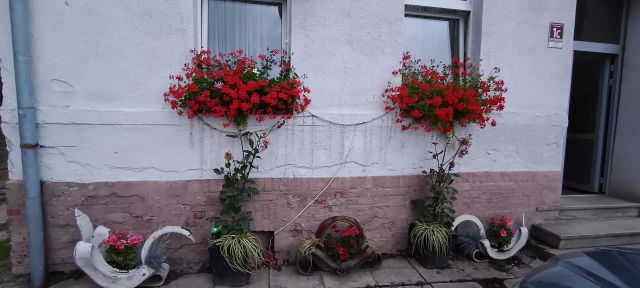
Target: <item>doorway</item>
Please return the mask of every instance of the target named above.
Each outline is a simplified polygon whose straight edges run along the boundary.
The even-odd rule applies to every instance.
[[[574,51],[573,68],[569,110],[569,117],[565,153],[565,162],[563,176],[563,191],[567,194],[594,193],[602,192],[603,168],[606,143],[607,126],[610,98],[613,79],[613,68],[614,56],[610,54],[590,52]]]
[[[574,40],[574,50],[568,122],[563,171],[563,195],[577,195],[599,193],[605,193],[610,163],[613,129],[612,124],[616,116],[616,110],[617,94],[621,49],[623,40],[624,18],[627,1],[621,0],[577,0]]]

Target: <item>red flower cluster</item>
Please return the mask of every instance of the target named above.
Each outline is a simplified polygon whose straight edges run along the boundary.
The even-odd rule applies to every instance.
[[[193,57],[190,62],[183,65],[184,75],[171,75],[170,79],[175,81],[164,94],[164,100],[180,115],[186,113],[189,119],[199,115],[217,118],[225,117],[227,121],[223,126],[228,127],[231,121],[240,126],[245,125],[249,115],[254,115],[258,122],[264,121],[266,115],[271,119],[277,118],[290,119],[293,113],[302,113],[311,102],[307,95],[311,91],[303,85],[290,63],[290,58],[286,51],[271,50],[268,54],[260,54],[257,62],[244,54],[242,50],[226,54],[220,54],[212,56],[208,50],[198,51],[192,50]],[[280,71],[275,71],[277,66]]]
[[[107,239],[100,243],[99,246],[100,248],[105,247],[112,247],[118,250],[123,250],[127,246],[136,246],[140,244],[145,239],[141,236],[135,235],[129,231],[119,231],[110,234]]]
[[[495,127],[496,123],[489,115],[494,111],[503,111],[505,100],[503,94],[508,91],[504,86],[504,81],[496,76],[500,69],[496,67],[489,76],[485,77],[466,59],[464,63],[457,58],[452,58],[452,65],[433,65],[429,66],[419,64],[420,60],[411,60],[410,53],[404,53],[402,63],[402,68],[392,72],[394,76],[401,75],[401,86],[392,86],[390,82],[384,92],[386,108],[387,111],[396,111],[396,122],[402,124],[402,130],[415,129],[413,130],[423,129],[428,132],[436,130],[441,133],[450,133],[454,131],[456,125],[463,126],[474,123],[483,128],[488,124]]]
[[[327,233],[325,235],[324,243],[328,255],[337,261],[344,262],[349,260],[351,256],[360,252],[360,245],[364,238],[360,229],[353,225],[349,224],[345,227],[340,222],[338,226],[334,223],[328,227]]]
[[[492,223],[497,224],[502,224],[507,226],[511,226],[513,222],[511,218],[507,216],[503,215],[497,215],[492,219]]]
[[[350,225],[341,232],[341,236],[345,237],[353,235],[353,236],[357,236],[360,234],[360,230],[354,226]]]
[[[512,219],[507,216],[503,215],[497,215],[492,218],[489,227],[487,236],[492,246],[500,251],[505,251],[511,242],[513,237],[513,232],[510,227],[513,223]]]
[[[122,270],[130,270],[134,268],[139,264],[137,254],[138,246],[142,244],[144,237],[133,234],[131,231],[117,231],[110,234],[107,238],[98,245],[99,248],[104,249],[104,254],[106,262],[113,267]]]

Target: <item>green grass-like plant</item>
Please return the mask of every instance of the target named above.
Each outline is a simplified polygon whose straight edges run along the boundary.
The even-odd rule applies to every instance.
[[[318,243],[319,243],[319,239],[314,236],[316,235],[311,235],[302,241],[300,246],[298,250],[299,253],[305,256],[307,256],[314,252],[316,248],[315,248]]]
[[[430,254],[438,257],[442,255],[446,255],[448,253],[449,245],[449,230],[440,224],[436,224],[417,222],[410,234],[410,239],[413,244],[412,251],[413,255],[417,252],[424,254]]]
[[[233,269],[247,273],[251,273],[252,270],[258,268],[260,264],[264,262],[263,254],[264,250],[258,235],[248,232],[250,233],[233,234],[225,235],[217,239],[210,241],[210,244],[219,246],[222,255],[229,265]]]

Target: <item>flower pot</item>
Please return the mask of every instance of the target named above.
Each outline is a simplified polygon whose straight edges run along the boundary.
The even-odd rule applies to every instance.
[[[415,226],[415,223],[411,223],[409,227],[408,239],[408,244],[407,251],[424,267],[428,269],[438,269],[445,268],[449,267],[449,253],[437,255],[431,253],[427,253],[422,251],[412,251],[413,244],[410,236],[411,232]]]
[[[209,264],[210,270],[212,274],[213,280],[215,286],[221,285],[230,286],[242,286],[248,284],[251,274],[233,269],[229,265],[225,259],[222,255],[220,249],[218,245],[209,245],[208,249],[209,255]]]
[[[449,257],[448,254],[433,255],[429,255],[429,253],[424,253],[418,252],[413,254],[413,257],[424,267],[430,269],[437,269],[446,268],[450,266],[448,261]]]

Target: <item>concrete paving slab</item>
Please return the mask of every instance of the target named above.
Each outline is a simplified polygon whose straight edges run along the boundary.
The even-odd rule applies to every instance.
[[[270,288],[320,288],[324,287],[320,273],[312,276],[304,276],[297,273],[295,267],[291,266],[284,266],[281,271],[277,271],[273,270],[270,271]]]
[[[464,271],[469,276],[474,279],[481,279],[496,278],[505,279],[514,278],[514,276],[505,272],[498,271],[492,268],[488,262],[479,263],[472,261],[452,261],[453,265],[451,266],[456,266]]]
[[[547,263],[545,262],[537,259],[528,264],[531,268],[536,268],[545,264]]]
[[[259,288],[267,288],[269,287],[270,277],[270,269],[262,269],[254,271],[253,270],[253,274],[252,274],[248,285],[242,286],[244,287]]]
[[[26,288],[30,287],[30,285],[26,283],[0,283],[0,288]]]
[[[213,287],[213,282],[211,273],[200,273],[198,274],[191,274],[182,276],[174,280],[169,283],[165,283],[164,287],[171,288],[194,287]]]
[[[395,258],[385,259],[382,263],[380,268],[374,271],[371,271],[372,276],[378,285],[407,285],[426,284],[425,280],[413,267],[405,257],[397,257]]]
[[[213,287],[213,279],[211,273],[201,273],[197,274],[191,274],[182,276],[161,287],[181,288],[186,287]],[[269,288],[269,269],[262,269],[253,272],[250,279],[249,283],[242,287],[259,288]],[[219,285],[215,285],[215,287],[224,288],[230,287],[231,286]]]
[[[514,279],[508,279],[504,281],[505,286],[508,288],[512,288],[515,283],[516,283],[522,279],[523,278],[518,278]]]
[[[99,286],[94,283],[90,278],[86,277],[83,277],[79,279],[69,279],[55,284],[49,287],[50,288],[99,288]]]
[[[519,267],[515,267],[509,271],[509,275],[510,273],[514,278],[518,278],[523,277],[528,274],[534,268],[528,265],[522,265]]]
[[[435,288],[481,288],[483,287],[479,284],[474,282],[457,282],[453,283],[440,283],[433,284],[431,285]]]
[[[370,271],[355,271],[345,275],[336,275],[332,273],[322,272],[322,278],[325,288],[344,288],[375,287],[377,284],[372,275]]]
[[[472,278],[466,272],[453,264],[450,268],[442,269],[429,269],[425,268],[413,258],[407,258],[410,263],[417,271],[428,283],[447,282],[453,281],[468,280]]]

